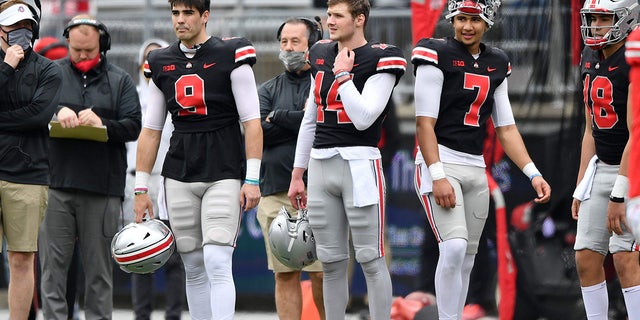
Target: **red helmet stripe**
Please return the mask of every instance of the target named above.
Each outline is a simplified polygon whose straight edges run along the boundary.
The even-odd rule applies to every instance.
[[[147,248],[143,251],[141,251],[131,254],[126,255],[122,255],[114,254],[114,257],[117,262],[121,264],[128,264],[136,262],[139,260],[143,260],[156,255],[156,254],[164,251],[172,245],[174,241],[173,234],[169,233],[162,242],[160,242],[153,246]]]

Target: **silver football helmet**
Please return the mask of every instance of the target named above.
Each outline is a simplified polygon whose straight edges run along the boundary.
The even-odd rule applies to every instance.
[[[144,274],[153,272],[165,264],[175,249],[175,242],[174,237],[171,231],[164,223],[157,219],[151,219],[141,223],[131,223],[127,225],[114,236],[111,245],[112,256],[123,271],[130,273]]]
[[[306,209],[299,210],[297,218],[292,216],[284,206],[280,210],[278,215],[272,222],[269,229],[269,241],[271,249],[275,257],[283,264],[293,269],[300,269],[313,263],[317,260],[315,241],[312,230],[309,224]]]
[[[580,11],[581,19],[581,32],[584,44],[596,50],[601,49],[610,44],[614,44],[619,42],[626,38],[633,28],[638,22],[638,16],[640,12],[640,7],[637,0],[587,0]],[[613,15],[613,25],[609,26],[591,26],[591,14],[609,14]],[[598,34],[598,29],[609,28],[605,35]]]
[[[501,4],[501,0],[448,0],[448,9],[449,13],[445,17],[446,19],[450,19],[459,14],[478,15],[487,23],[490,28],[494,23],[496,13]]]

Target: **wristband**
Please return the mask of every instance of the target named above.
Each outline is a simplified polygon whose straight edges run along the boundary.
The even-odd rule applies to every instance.
[[[343,76],[349,76],[350,74],[350,72],[346,71],[341,71],[336,74],[335,75],[335,79],[337,79]]]
[[[246,173],[245,180],[256,181],[256,185],[259,180],[260,172],[261,159],[251,158],[252,159],[247,159],[246,164]]]
[[[348,77],[343,80],[338,80],[338,84],[339,86],[351,80],[351,77]]]
[[[339,70],[335,70],[334,69],[333,74],[337,74],[343,72],[350,72],[346,70],[348,69],[337,69]]]
[[[147,189],[148,191],[148,184],[150,177],[150,173],[141,171],[136,171],[135,178],[134,190],[137,189]]]
[[[134,195],[136,195],[147,194],[148,192],[148,188],[134,188]]]
[[[626,196],[628,189],[629,182],[627,177],[623,175],[617,175],[616,179],[611,192],[611,197],[618,198],[622,198],[624,202],[624,197]]]
[[[255,179],[245,179],[244,182],[245,184],[254,185],[259,185],[259,180]]]
[[[443,163],[441,162],[436,162],[428,166],[429,171],[432,179],[434,181],[442,179],[447,177],[446,176],[444,170]]]
[[[616,203],[624,203],[625,199],[624,197],[616,197],[612,195],[610,195],[609,198],[610,201]]]
[[[542,175],[536,167],[534,163],[533,162],[529,162],[522,168],[522,172],[528,177],[530,181],[534,178]]]

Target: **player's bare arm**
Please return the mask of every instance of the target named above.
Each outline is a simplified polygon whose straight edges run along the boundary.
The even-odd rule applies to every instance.
[[[261,159],[263,142],[262,130],[260,118],[258,118],[243,122],[245,133],[245,142],[247,159]],[[260,200],[261,193],[258,184],[252,184],[244,183],[240,191],[240,203],[244,210],[249,210],[257,206]]]
[[[148,184],[143,181],[144,177],[148,178],[155,162],[161,138],[162,131],[155,130],[143,127],[138,139],[138,145],[136,153],[136,186],[141,183],[146,187]],[[154,218],[153,204],[147,192],[136,192],[134,199],[134,205],[135,221],[139,223],[143,220],[148,213],[149,218]]]
[[[436,204],[444,208],[454,208],[456,203],[456,198],[454,189],[444,175],[444,171],[439,156],[437,137],[434,130],[437,118],[422,116],[416,117],[416,124],[419,148],[431,173],[433,181],[433,194]]]
[[[623,230],[629,231],[630,229],[627,224],[626,217],[626,206],[624,201],[622,202],[609,201],[607,213],[607,228],[610,233],[614,232],[619,235],[623,234]],[[630,141],[632,140],[628,139],[622,155],[618,175],[612,191],[611,193],[612,199],[625,199],[628,191],[628,169],[629,163]],[[632,104],[632,96],[630,93],[627,97],[627,128],[631,128],[633,118],[630,113],[633,107]],[[631,84],[628,92],[631,93]]]
[[[521,136],[515,124],[501,126],[496,128],[496,133],[507,155],[522,171],[527,164],[533,163],[527,151]],[[537,203],[545,203],[550,200],[551,192],[551,187],[541,175],[530,177],[532,186],[535,191],[537,196],[533,201]]]

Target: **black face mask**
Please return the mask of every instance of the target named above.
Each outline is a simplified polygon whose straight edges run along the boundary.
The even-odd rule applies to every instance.
[[[24,51],[31,47],[32,42],[31,41],[33,37],[33,31],[27,28],[20,28],[13,30],[9,31],[1,30],[7,35],[7,39],[2,39],[10,46],[17,44],[21,46]]]

